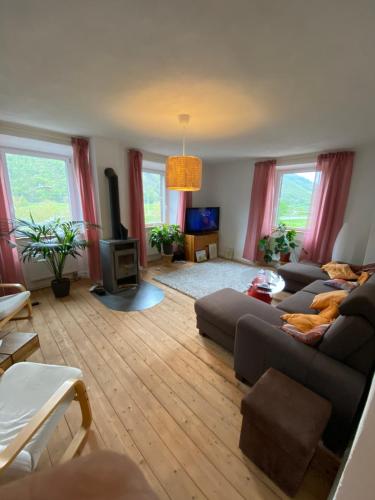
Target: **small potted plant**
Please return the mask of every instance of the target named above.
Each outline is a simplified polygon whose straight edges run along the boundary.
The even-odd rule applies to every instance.
[[[258,244],[259,250],[263,252],[263,259],[265,263],[270,264],[273,260],[273,256],[275,252],[274,247],[274,241],[271,235],[265,235],[259,240]]]
[[[54,276],[51,285],[55,297],[64,297],[69,295],[70,287],[70,279],[63,276],[64,269],[67,257],[70,256],[76,258],[80,256],[80,252],[88,247],[89,242],[81,237],[82,230],[87,227],[94,227],[98,228],[98,226],[82,221],[64,221],[57,219],[41,224],[36,223],[30,213],[30,220],[16,220],[14,226],[17,236],[24,239],[19,245],[21,248],[22,261],[34,261],[45,262],[52,272]]]
[[[184,236],[180,229],[179,225],[173,224],[169,225],[164,223],[163,225],[152,228],[150,232],[149,241],[152,248],[156,247],[158,251],[164,255],[173,256],[174,244],[182,244],[184,240]]]
[[[298,246],[296,239],[297,232],[293,229],[288,229],[285,224],[281,223],[270,235],[266,235],[261,238],[258,243],[258,247],[263,253],[263,258],[266,264],[270,264],[273,260],[274,255],[279,255],[280,262],[284,263],[289,262],[291,251],[294,251]]]
[[[291,251],[294,251],[298,246],[296,239],[297,232],[293,229],[287,229],[287,227],[284,223],[280,223],[274,232],[275,248],[275,253],[280,254],[280,262],[286,263],[290,261],[290,257]]]

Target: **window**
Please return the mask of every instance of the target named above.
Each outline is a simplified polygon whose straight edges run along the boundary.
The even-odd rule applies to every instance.
[[[276,193],[274,221],[274,226],[284,223],[287,227],[302,231],[306,229],[308,224],[314,191],[316,184],[317,176],[314,165],[304,165],[306,166],[284,167],[280,167],[277,172]]]
[[[165,179],[164,172],[151,171],[147,170],[143,170],[142,174],[143,178],[143,188],[144,204],[145,222],[146,226],[151,225],[160,224],[166,222],[166,198]]]
[[[60,218],[68,220],[80,218],[81,212],[79,198],[72,174],[70,157],[47,153],[31,152],[20,150],[6,149],[1,152],[7,177],[8,189],[12,205],[13,217],[20,219],[29,219],[31,214],[36,222],[42,223],[55,218]]]
[[[144,202],[145,226],[153,226],[166,223],[171,224],[176,223],[177,216],[178,192],[167,190],[165,186],[165,174],[163,165],[152,162],[145,162],[142,173],[143,189]]]

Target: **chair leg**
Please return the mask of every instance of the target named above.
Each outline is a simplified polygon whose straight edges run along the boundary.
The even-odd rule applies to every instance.
[[[70,460],[80,453],[87,439],[92,420],[92,415],[91,408],[87,393],[85,384],[82,380],[78,380],[75,385],[76,394],[75,398],[78,402],[80,406],[82,416],[82,420],[80,428],[74,436],[71,442],[61,458],[60,463],[63,463]]]
[[[30,298],[27,302],[28,318],[31,318],[32,316],[32,305],[30,300]]]

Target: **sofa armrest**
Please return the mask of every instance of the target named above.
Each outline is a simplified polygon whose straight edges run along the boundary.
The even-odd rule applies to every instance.
[[[328,431],[335,440],[347,439],[366,385],[366,378],[363,374],[340,362],[326,355],[315,348],[301,343],[291,337],[280,329],[252,315],[244,315],[237,323],[234,354],[234,366],[236,375],[247,380],[250,384],[254,384],[262,374],[271,367],[280,371],[331,402],[333,409]]]

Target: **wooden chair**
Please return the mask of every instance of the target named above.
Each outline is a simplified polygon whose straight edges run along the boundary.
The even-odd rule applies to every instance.
[[[47,446],[50,437],[72,402],[76,399],[80,406],[82,417],[81,425],[62,457],[61,462],[69,460],[79,453],[84,446],[92,420],[91,411],[85,385],[82,379],[82,372],[77,368],[26,362],[21,362],[13,365],[0,376],[0,484],[20,477],[32,471],[37,467],[40,456]]]
[[[30,292],[21,284],[8,284],[0,283],[0,288],[5,289],[14,289],[19,291],[14,294],[2,296],[0,298],[0,329],[11,320],[28,319],[32,316],[32,307],[30,297]],[[23,316],[16,316],[22,309],[27,308],[28,314]]]

